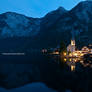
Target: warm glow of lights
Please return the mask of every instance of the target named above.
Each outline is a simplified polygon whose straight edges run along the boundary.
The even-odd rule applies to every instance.
[[[56,54],[59,54],[59,52],[56,52]]]
[[[69,56],[71,57],[72,55],[70,52]]]
[[[58,52],[54,52],[51,54],[55,54],[58,55],[60,53]]]
[[[71,45],[75,45],[75,43],[72,39],[71,41]]]
[[[85,55],[81,53],[81,55],[79,56],[81,56]]]
[[[67,59],[65,57],[64,59],[65,63]]]
[[[68,54],[65,52],[62,54],[65,56]]]
[[[74,71],[75,70],[75,66],[73,65],[71,65],[71,71]]]
[[[69,61],[72,61],[72,59],[69,59]]]
[[[77,60],[78,59],[74,59],[75,63]]]
[[[80,62],[81,63],[83,63],[82,59]]]
[[[75,53],[74,52],[74,56],[77,56],[79,54]]]

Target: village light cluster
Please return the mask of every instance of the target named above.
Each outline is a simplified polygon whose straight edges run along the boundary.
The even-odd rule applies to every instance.
[[[50,48],[49,50],[47,49],[42,49],[42,53],[47,53],[55,55],[59,55],[66,57],[73,58],[71,57],[78,58],[79,58],[85,55],[86,54],[92,54],[92,45],[87,46],[89,47],[85,46],[82,46],[84,47],[80,50],[77,49],[76,51],[76,46],[74,38],[73,40],[72,38],[71,42],[67,47],[67,51],[64,51],[63,54],[64,55],[60,54],[59,49],[61,48]]]
[[[71,44],[70,44],[67,46],[67,54],[64,53],[63,55],[68,57],[81,57],[84,56],[85,54],[92,54],[92,48],[91,49],[92,45],[89,45],[89,47],[85,46],[81,50],[76,50],[75,41],[74,39],[71,40]],[[70,52],[70,53],[69,52]],[[68,54],[69,53],[69,54]]]

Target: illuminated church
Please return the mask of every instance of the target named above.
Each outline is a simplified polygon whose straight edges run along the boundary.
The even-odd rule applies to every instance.
[[[67,47],[67,51],[72,53],[75,52],[75,40],[73,38],[71,41],[71,45],[70,43]]]
[[[85,46],[80,50],[76,50],[76,46],[75,41],[73,38],[71,41],[71,45],[70,43],[67,47],[67,52],[70,52],[69,56],[72,57],[70,56],[75,57],[80,57],[86,54],[92,54],[92,48],[90,48],[86,46]]]

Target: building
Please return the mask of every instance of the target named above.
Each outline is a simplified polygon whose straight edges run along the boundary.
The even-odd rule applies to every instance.
[[[86,54],[92,54],[92,45],[91,44],[88,46],[81,47],[83,48],[81,50],[77,50],[74,48],[76,48],[75,44],[76,46],[75,41],[76,40],[72,39],[71,42],[72,43],[67,46],[67,50],[68,54],[66,54],[70,57],[81,57]]]
[[[88,46],[90,54],[92,54],[92,44],[88,44],[90,45]]]
[[[67,48],[67,52],[71,52],[71,53],[75,52],[75,40],[73,38],[71,41],[71,45],[70,43]]]
[[[84,46],[81,50],[83,54],[88,54],[90,51],[90,49],[86,46]]]

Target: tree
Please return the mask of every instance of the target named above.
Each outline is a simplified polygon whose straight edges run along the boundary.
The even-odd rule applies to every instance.
[[[64,42],[62,41],[61,40],[60,47],[60,54],[64,54],[62,53],[68,51],[66,50],[66,46]]]

